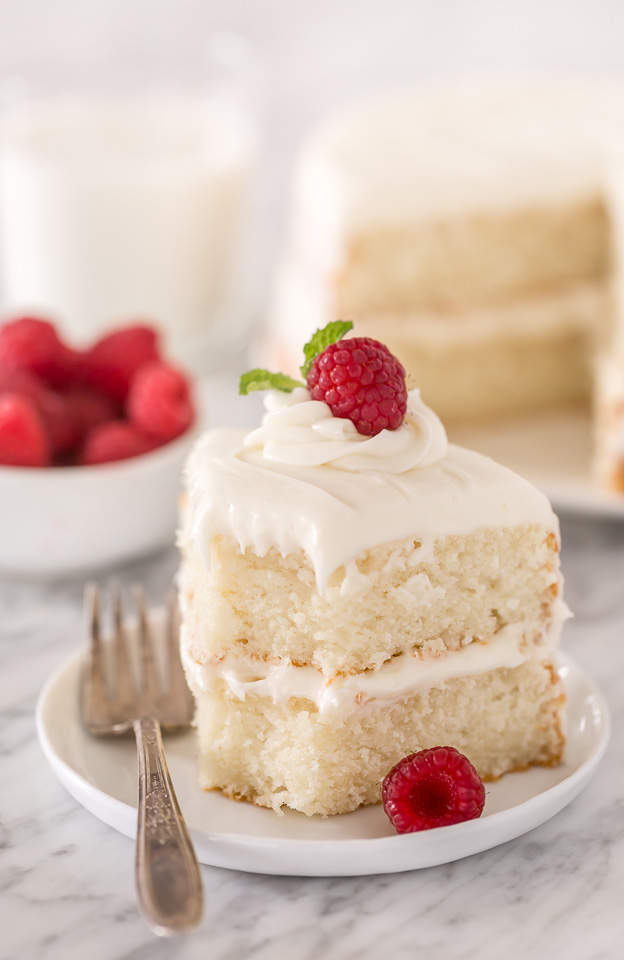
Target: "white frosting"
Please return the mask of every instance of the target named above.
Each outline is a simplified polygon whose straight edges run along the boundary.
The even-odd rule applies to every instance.
[[[263,449],[246,446],[242,431],[214,430],[200,438],[187,465],[188,506],[186,535],[196,543],[207,569],[210,562],[210,543],[216,535],[225,535],[235,541],[243,552],[249,548],[262,557],[274,546],[283,557],[303,550],[314,568],[318,589],[322,592],[333,572],[369,549],[385,543],[411,538],[419,542],[420,559],[425,559],[437,537],[470,534],[478,529],[537,523],[557,532],[559,526],[546,497],[525,480],[487,457],[451,444],[444,458],[435,463],[392,474],[385,470],[345,470],[332,464],[310,465],[277,462],[264,456]]]
[[[544,624],[512,624],[501,629],[491,642],[473,642],[458,651],[422,658],[418,655],[404,654],[396,657],[374,670],[329,678],[312,666],[296,666],[287,660],[270,662],[238,656],[229,655],[218,661],[204,664],[197,663],[190,657],[188,636],[183,632],[181,643],[183,661],[191,682],[203,692],[213,691],[216,681],[223,681],[234,696],[241,700],[251,697],[267,697],[275,703],[284,704],[291,699],[305,699],[315,704],[321,716],[344,715],[378,702],[382,705],[426,692],[458,677],[476,676],[491,670],[517,667],[531,657],[545,659],[551,655],[558,642],[561,623],[567,613],[563,605],[545,634]],[[541,643],[526,642],[527,637],[538,637]]]
[[[260,451],[265,459],[278,463],[302,466],[316,466],[329,465],[337,469],[351,471],[381,470],[391,474],[401,474],[416,467],[429,466],[441,460],[447,454],[448,444],[445,429],[436,414],[423,403],[418,390],[410,391],[406,416],[402,425],[396,430],[384,430],[372,438],[361,435],[350,420],[333,416],[330,407],[323,402],[312,400],[307,389],[299,388],[290,393],[270,391],[265,400],[266,413],[261,427],[250,434],[244,441],[245,449]]]
[[[514,209],[518,204],[555,204],[599,194],[603,188],[605,157],[622,146],[624,123],[624,87],[621,82],[583,80],[578,83],[566,81],[482,82],[427,86],[391,92],[345,107],[320,126],[309,138],[298,167],[294,201],[305,215],[308,236],[299,238],[323,256],[320,240],[380,223],[399,223],[421,218]]]

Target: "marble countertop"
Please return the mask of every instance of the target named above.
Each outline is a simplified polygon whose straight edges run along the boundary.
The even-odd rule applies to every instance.
[[[541,957],[557,960],[598,960],[621,957],[624,938],[624,741],[622,696],[624,668],[624,525],[563,516],[563,560],[568,600],[576,615],[565,627],[565,647],[600,683],[611,707],[614,731],[608,752],[592,783],[567,809],[532,833],[493,850],[446,866],[406,874],[338,879],[276,878],[202,867],[206,910],[200,929],[183,939],[159,941],[151,936],[137,912],[133,882],[133,843],[92,817],[64,791],[45,762],[36,739],[33,714],[37,695],[48,673],[81,641],[81,582],[48,585],[0,581],[0,959],[5,960],[138,960],[170,957],[226,960],[324,960],[378,957],[382,951],[394,960],[421,956],[489,960]],[[155,604],[163,595],[178,562],[174,550],[119,570],[123,583],[142,580]]]

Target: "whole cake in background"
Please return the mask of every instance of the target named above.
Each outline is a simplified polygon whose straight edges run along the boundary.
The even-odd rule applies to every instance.
[[[565,614],[559,568],[559,525],[545,496],[511,471],[476,453],[448,444],[443,424],[415,390],[407,392],[403,367],[384,346],[368,338],[336,339],[347,325],[333,324],[308,344],[301,382],[256,369],[240,380],[244,390],[278,387],[267,394],[264,422],[256,431],[212,430],[199,440],[188,464],[180,545],[181,648],[188,682],[196,701],[201,786],[278,809],[285,805],[309,815],[344,813],[379,800],[381,781],[395,763],[410,752],[446,743],[465,754],[485,779],[536,764],[556,764],[562,756],[564,691],[553,660]]]
[[[356,321],[359,333],[380,338],[399,355],[424,398],[447,421],[484,418],[594,402],[601,427],[596,432],[595,478],[605,488],[624,490],[624,362],[610,368],[608,389],[602,385],[604,362],[595,374],[595,355],[613,353],[612,287],[623,257],[617,239],[624,210],[618,176],[624,181],[624,82],[594,81],[568,83],[553,81],[460,84],[396,92],[362,102],[333,115],[312,134],[301,153],[295,177],[289,242],[279,272],[266,355],[290,372],[297,366],[298,344],[337,315]],[[615,322],[624,329],[624,313],[616,290]]]

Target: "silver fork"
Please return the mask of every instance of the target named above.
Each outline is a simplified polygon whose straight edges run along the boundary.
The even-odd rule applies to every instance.
[[[90,645],[83,667],[81,687],[81,715],[86,729],[95,736],[123,735],[133,730],[136,738],[139,766],[138,813],[136,842],[135,877],[141,914],[155,934],[163,936],[194,927],[201,917],[203,899],[200,873],[191,840],[174,791],[163,750],[161,729],[174,730],[189,726],[193,713],[193,702],[184,678],[178,644],[179,621],[177,602],[172,590],[167,607],[166,646],[168,685],[166,690],[160,680],[144,591],[136,586],[134,593],[138,619],[138,644],[140,668],[140,689],[135,688],[125,628],[120,587],[114,581],[109,586],[109,600],[112,616],[112,671],[106,669],[105,643],[102,634],[100,592],[95,584],[89,584],[84,594]]]

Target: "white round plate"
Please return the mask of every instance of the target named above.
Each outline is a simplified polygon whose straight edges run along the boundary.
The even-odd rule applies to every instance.
[[[349,876],[399,872],[447,863],[480,852],[517,837],[542,824],[569,803],[589,781],[606,748],[609,735],[608,709],[598,689],[578,665],[562,656],[559,667],[568,695],[568,740],[563,763],[554,769],[538,768],[507,775],[496,783],[486,784],[487,800],[481,819],[413,834],[397,836],[380,806],[365,807],[353,813],[322,819],[288,811],[282,816],[248,803],[231,801],[217,792],[204,792],[198,787],[193,733],[165,737],[167,758],[180,804],[190,828],[199,860],[206,864],[257,873],[300,876]],[[82,729],[78,709],[80,653],[63,663],[45,685],[37,704],[37,728],[42,749],[63,786],[90,812],[128,837],[134,837],[136,816],[137,766],[133,739],[93,739]]]
[[[489,456],[512,469],[544,491],[556,508],[564,511],[614,519],[624,519],[624,495],[608,494],[597,489],[591,479],[592,424],[588,413],[574,410],[472,425],[455,425],[448,429],[449,439],[453,442],[476,450]]]

